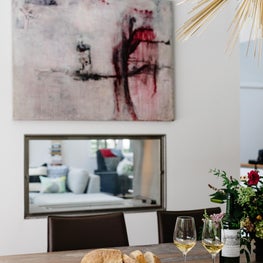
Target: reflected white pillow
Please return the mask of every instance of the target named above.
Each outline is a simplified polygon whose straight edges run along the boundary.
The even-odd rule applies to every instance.
[[[63,176],[67,176],[68,171],[68,167],[64,165],[52,166],[49,165],[47,169],[48,174],[48,178],[49,177],[55,178]]]
[[[42,176],[40,176],[41,186],[41,188],[40,192],[43,193],[64,193],[66,190],[66,178],[65,176],[57,178],[53,178]]]
[[[133,172],[133,163],[129,160],[126,158],[125,158],[121,161],[120,161],[117,167],[117,171],[118,175],[131,175]]]
[[[76,194],[80,194],[84,192],[87,186],[89,178],[89,174],[87,170],[78,168],[70,168],[68,174],[67,179],[67,183],[68,189],[72,192]]]

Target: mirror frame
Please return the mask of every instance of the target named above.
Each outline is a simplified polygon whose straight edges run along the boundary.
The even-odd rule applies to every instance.
[[[105,212],[122,211],[128,212],[131,211],[141,212],[145,211],[149,211],[166,210],[166,134],[139,134],[135,135],[119,134],[101,134],[97,135],[93,134],[65,134],[61,135],[55,134],[25,134],[24,137],[24,218],[30,218],[45,217],[52,214],[92,214]],[[70,140],[81,140],[85,139],[89,140],[96,139],[135,139],[140,140],[147,139],[156,139],[160,141],[160,196],[160,204],[151,204],[151,206],[143,206],[115,208],[105,208],[105,206],[100,209],[83,209],[71,211],[63,211],[38,213],[34,213],[30,212],[29,197],[29,144],[30,140]]]

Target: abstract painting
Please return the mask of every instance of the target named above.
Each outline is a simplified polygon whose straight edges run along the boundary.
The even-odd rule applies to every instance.
[[[164,0],[13,0],[12,10],[13,14],[13,119],[18,120],[70,120],[165,121],[174,121],[173,38],[172,29],[173,19],[171,2]]]

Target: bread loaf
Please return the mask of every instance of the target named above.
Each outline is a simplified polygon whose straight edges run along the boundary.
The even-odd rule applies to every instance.
[[[140,250],[136,250],[132,251],[129,255],[126,254],[121,252],[121,250],[115,249],[96,249],[89,252],[82,258],[81,263],[161,263],[160,259],[155,255],[152,252],[148,251],[143,254]]]
[[[144,257],[147,263],[161,263],[160,259],[155,255],[153,253],[149,251],[148,251],[144,253]]]
[[[123,254],[123,263],[136,263],[136,260],[132,258],[126,254]]]
[[[82,258],[81,263],[123,263],[123,256],[121,251],[116,249],[97,249],[89,252]]]
[[[139,250],[134,250],[136,251],[132,251],[130,254],[130,257],[136,260],[134,261],[137,263],[147,263],[145,260],[143,253]]]

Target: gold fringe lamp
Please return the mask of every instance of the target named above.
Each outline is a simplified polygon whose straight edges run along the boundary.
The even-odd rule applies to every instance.
[[[247,54],[251,45],[251,41],[253,41],[254,45],[253,51],[254,57],[257,56],[261,59],[262,51],[263,29],[263,0],[241,0],[238,4],[237,9],[232,22],[229,29],[231,34],[231,36],[228,42],[227,47],[228,50],[232,50],[239,39],[240,31],[248,24],[250,24],[250,30],[248,45],[247,50]],[[176,39],[180,41],[186,40],[190,37],[198,32],[200,28],[209,23],[230,0],[202,0],[198,1],[189,13],[193,15],[176,31]],[[178,4],[181,4],[192,0],[185,0],[182,2]]]

